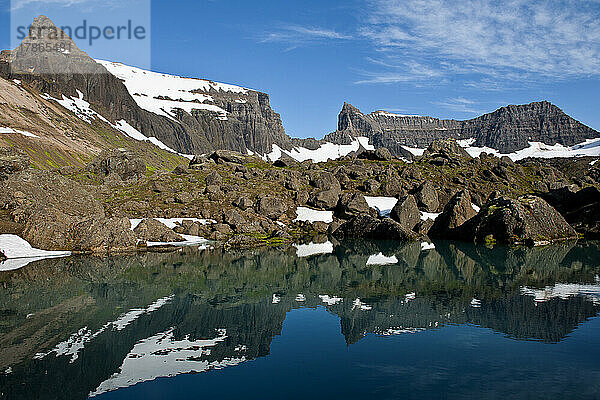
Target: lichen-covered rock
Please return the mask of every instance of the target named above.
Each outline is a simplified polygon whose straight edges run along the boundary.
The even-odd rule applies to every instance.
[[[347,219],[357,215],[366,214],[370,214],[370,208],[363,194],[357,193],[345,193],[340,196],[336,209],[336,217]]]
[[[179,242],[184,241],[184,238],[179,235],[162,223],[152,218],[142,220],[135,228],[134,232],[137,238],[145,242],[149,241],[154,242]]]
[[[430,237],[452,239],[457,229],[470,219],[474,217],[477,213],[473,208],[470,193],[466,190],[462,190],[455,194],[446,205],[443,211],[435,220],[428,234]]]
[[[257,211],[264,216],[271,219],[277,219],[281,216],[287,211],[287,207],[284,201],[277,197],[268,196],[264,196],[259,199]]]
[[[439,197],[437,191],[431,182],[426,181],[414,192],[415,199],[420,210],[427,212],[436,212],[439,207]]]
[[[412,230],[420,221],[420,212],[417,206],[417,203],[413,195],[409,195],[402,198],[400,198],[392,210],[391,209],[390,217],[397,222],[404,228],[408,230]]]
[[[311,206],[319,209],[330,210],[334,209],[337,205],[341,194],[341,190],[335,190],[325,190],[317,192],[309,198],[308,203]]]
[[[497,243],[536,245],[547,244],[558,240],[577,239],[577,233],[568,223],[561,214],[544,200],[535,196],[523,196],[515,200],[502,197],[494,197],[485,204],[477,215],[458,228],[456,238],[473,241],[477,243]]]

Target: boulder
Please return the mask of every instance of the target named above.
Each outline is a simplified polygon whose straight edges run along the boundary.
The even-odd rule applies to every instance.
[[[5,180],[9,175],[28,169],[30,165],[29,157],[26,153],[21,150],[14,147],[0,147],[0,181]]]
[[[413,230],[419,234],[423,235],[424,236],[429,236],[429,232],[434,223],[434,220],[428,218],[424,220],[422,220],[415,226]]]
[[[345,193],[340,196],[335,212],[337,217],[341,218],[348,219],[354,216],[364,214],[369,214],[370,210],[369,206],[365,198],[362,194],[358,193]]]
[[[394,207],[391,211],[390,216],[393,220],[399,223],[404,229],[411,230],[421,221],[420,214],[415,197],[411,195],[407,195],[407,196],[400,198]]]
[[[380,183],[373,179],[368,179],[360,186],[360,190],[361,190],[367,193],[373,193],[380,189]]]
[[[330,210],[334,209],[337,205],[341,194],[341,190],[330,190],[320,191],[311,196],[308,201],[308,204],[313,207],[320,209]]]
[[[433,142],[425,151],[423,155],[423,159],[435,165],[457,164],[471,159],[471,156],[458,144],[456,140],[450,139],[441,139]]]
[[[439,207],[439,197],[437,191],[431,182],[427,181],[421,184],[414,194],[419,209],[426,212],[436,212]]]
[[[364,150],[357,155],[358,159],[363,159],[377,161],[388,161],[392,159],[392,155],[389,149],[381,147],[375,150]]]
[[[392,155],[389,149],[388,149],[384,147],[381,147],[375,150],[375,156],[376,160],[381,161],[388,161],[392,159]]]
[[[416,233],[405,229],[398,223],[389,218],[385,218],[381,220],[368,215],[359,215],[341,225],[333,234],[339,238],[349,238],[380,239],[408,241],[416,240],[421,236]]]
[[[4,253],[0,250],[0,262],[2,262],[6,260],[7,258]]]
[[[566,221],[574,227],[576,231],[583,234],[589,238],[600,238],[600,191],[595,187],[587,187],[578,191],[573,191],[569,186],[540,195],[545,199],[545,200],[565,217]]]
[[[172,174],[177,175],[185,175],[189,174],[189,170],[184,166],[182,165],[178,165],[176,168],[171,171]]]
[[[146,165],[143,159],[137,156],[131,152],[125,149],[119,148],[120,149],[105,150],[100,153],[93,161],[86,166],[87,170],[97,175],[105,177],[111,175],[117,176],[122,180],[136,179],[142,176],[146,173]]]
[[[216,171],[213,171],[213,172],[206,176],[205,180],[206,186],[220,185],[223,183],[223,179],[220,174]]]
[[[429,237],[440,238],[452,239],[454,236],[457,229],[470,219],[474,217],[477,213],[473,208],[470,194],[468,190],[462,190],[455,194],[450,200],[444,208],[443,212],[438,216],[428,232]]]
[[[273,219],[277,219],[287,211],[287,207],[285,203],[282,199],[276,197],[268,196],[264,196],[259,199],[257,208],[257,212],[268,218]]]
[[[456,238],[482,243],[491,243],[495,242],[509,244],[540,245],[562,240],[577,239],[577,234],[560,213],[541,198],[529,195],[521,197],[515,200],[503,197],[496,197],[489,200],[477,215],[458,228]]]
[[[201,168],[204,165],[209,162],[214,164],[214,160],[208,158],[207,156],[203,155],[194,155],[194,156],[191,161],[190,159],[189,166],[187,166],[191,169],[197,168]]]
[[[254,202],[248,198],[244,196],[239,196],[232,204],[235,206],[243,210],[246,210],[253,207],[254,206]]]
[[[186,240],[162,223],[152,218],[148,218],[140,222],[133,231],[137,237],[139,239],[145,242],[149,241],[154,242],[180,242]]]
[[[310,185],[318,189],[325,190],[332,190],[339,193],[341,192],[341,187],[339,182],[334,175],[328,172],[316,172],[311,174],[310,181]]]
[[[128,218],[113,217],[100,220],[86,220],[75,225],[72,231],[72,246],[67,250],[98,253],[117,253],[134,251],[137,247],[137,237],[131,229],[131,225]]]

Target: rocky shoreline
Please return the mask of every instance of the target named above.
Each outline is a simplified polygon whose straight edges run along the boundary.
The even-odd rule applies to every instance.
[[[386,148],[354,154],[324,163],[298,162],[285,158],[270,164],[258,157],[229,151],[217,151],[208,156],[198,156],[170,171],[151,171],[135,153],[121,149],[103,152],[84,168],[64,168],[48,171],[31,168],[26,154],[14,148],[0,148],[0,177],[3,189],[0,193],[0,233],[17,234],[37,249],[106,254],[154,250],[166,251],[182,244],[200,244],[204,238],[226,248],[246,248],[322,240],[327,235],[339,238],[364,238],[430,242],[429,238],[459,240],[486,244],[539,245],[582,237],[597,238],[600,195],[598,190],[600,173],[593,159],[523,160],[516,163],[507,157],[498,158],[487,153],[473,159],[453,140],[441,140],[431,145],[422,156],[410,161],[392,157]]]

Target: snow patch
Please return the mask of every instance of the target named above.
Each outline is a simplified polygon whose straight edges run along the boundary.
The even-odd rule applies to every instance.
[[[421,214],[421,220],[425,221],[429,219],[435,220],[440,214],[441,213],[435,213],[423,212],[423,211],[419,214]]]
[[[120,331],[144,314],[148,314],[157,310],[172,300],[174,296],[169,296],[157,300],[144,309],[133,309],[126,313],[121,315],[117,320],[109,322],[104,325],[94,333],[87,327],[82,328],[72,335],[66,340],[58,344],[51,350],[45,353],[37,353],[33,359],[41,359],[53,353],[56,357],[63,356],[70,356],[70,363],[74,362],[78,359],[79,351],[83,349],[85,345],[107,330],[112,329]]]
[[[204,372],[213,369],[218,369],[239,364],[245,361],[246,357],[234,358],[226,358],[222,360],[209,362],[200,358],[210,355],[211,348],[227,339],[226,330],[222,329],[217,330],[217,335],[214,339],[190,340],[188,336],[180,340],[176,340],[174,334],[174,327],[165,332],[159,333],[137,343],[125,358],[118,371],[98,386],[89,396],[94,397],[107,392],[136,385],[140,383],[154,380],[161,377],[172,377],[182,374]]]
[[[284,153],[299,162],[310,160],[316,163],[321,162],[325,162],[329,160],[334,160],[359,150],[361,146],[368,150],[375,150],[374,146],[369,144],[369,139],[366,137],[356,137],[349,145],[341,145],[328,142],[321,144],[318,149],[309,149],[302,147],[295,147],[288,151],[281,148],[275,144],[272,145],[272,151],[262,158],[273,162],[281,158]]]
[[[430,250],[435,249],[435,245],[433,243],[423,242],[421,244],[421,251],[426,251]]]
[[[521,287],[521,294],[533,297],[536,303],[540,303],[548,301],[555,298],[566,299],[575,296],[583,296],[590,300],[596,305],[600,305],[600,280],[597,276],[596,280],[596,284],[568,284],[560,283],[540,289],[525,287]]]
[[[322,301],[324,303],[330,306],[333,305],[337,304],[343,301],[343,299],[338,297],[331,297],[328,295],[319,295],[319,297]]]
[[[386,265],[397,264],[398,260],[396,256],[386,256],[382,254],[384,253],[380,253],[378,254],[369,256],[369,257],[366,263],[367,266],[376,265]]]
[[[333,253],[334,247],[332,242],[328,241],[324,243],[319,243],[299,244],[295,244],[292,246],[296,247],[296,255],[301,258],[319,254],[328,254]]]
[[[24,131],[6,127],[0,127],[0,134],[20,134],[27,137],[35,138],[39,138],[40,137],[28,131]]]
[[[353,303],[352,311],[353,310],[357,309],[358,310],[367,311],[372,310],[372,306],[369,305],[364,303],[359,299],[361,298],[356,298]]]
[[[296,211],[297,217],[294,221],[295,222],[301,221],[314,223],[315,222],[322,222],[329,223],[333,222],[333,211],[326,211],[316,210],[305,207],[297,207]]]
[[[199,79],[189,78],[153,72],[129,66],[119,63],[100,60],[96,60],[111,73],[123,81],[127,89],[139,106],[146,110],[176,121],[176,110],[180,109],[190,114],[195,110],[209,111],[215,113],[217,119],[227,120],[227,111],[213,104],[206,104],[214,101],[210,91],[236,93],[242,96],[248,93],[249,89],[236,86]],[[236,100],[239,103],[244,103],[245,99],[241,98]]]
[[[70,256],[72,252],[66,251],[47,251],[34,248],[25,240],[16,235],[8,234],[0,234],[0,250],[8,259],[0,263],[0,271],[5,271],[18,269],[23,267],[34,261],[36,261],[48,258],[53,258]]]
[[[112,126],[117,129],[124,133],[128,136],[136,140],[149,142],[162,149],[169,152],[174,153],[186,158],[191,159],[193,158],[193,155],[179,153],[166,145],[158,139],[154,137],[147,137],[137,130],[124,120],[119,120]]]

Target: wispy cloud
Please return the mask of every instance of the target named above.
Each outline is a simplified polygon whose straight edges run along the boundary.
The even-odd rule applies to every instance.
[[[293,25],[286,25],[274,31],[265,33],[259,40],[264,43],[279,43],[286,44],[289,48],[293,48],[304,45],[313,44],[319,42],[343,40],[347,40],[352,39],[352,36],[341,33],[334,30],[320,27]]]
[[[596,76],[600,76],[600,2],[593,0],[511,0],[500,2],[492,0],[369,0],[369,16],[365,25],[360,28],[360,35],[372,43],[377,50],[377,59],[370,59],[374,64],[373,71],[364,73],[365,78],[359,83],[385,83],[432,80],[439,80],[458,75],[477,75],[484,81],[528,81]]]
[[[483,112],[477,108],[477,102],[461,97],[456,97],[454,98],[449,98],[443,101],[437,101],[432,103],[434,104],[447,109],[451,111],[456,112],[471,114],[479,114]]]

